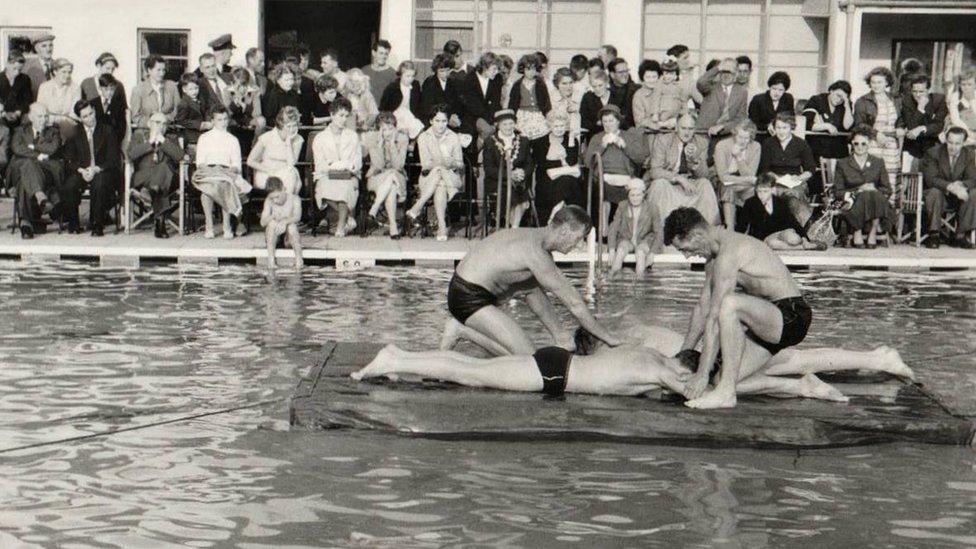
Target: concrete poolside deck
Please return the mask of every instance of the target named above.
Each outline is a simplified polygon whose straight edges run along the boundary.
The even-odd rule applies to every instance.
[[[221,238],[205,239],[201,233],[162,239],[153,238],[151,229],[138,229],[127,235],[109,229],[104,237],[94,238],[87,234],[76,235],[58,234],[54,233],[41,234],[28,241],[8,230],[0,232],[0,258],[11,260],[80,260],[110,266],[137,267],[144,264],[173,263],[234,264],[265,264],[264,234],[256,233],[230,240]],[[396,241],[380,235],[363,238],[358,236],[336,237],[303,235],[304,256],[308,264],[353,268],[390,264],[450,266],[462,258],[475,241],[461,237],[438,243],[432,238],[406,238]],[[782,256],[786,264],[795,269],[950,270],[976,270],[976,251],[947,247],[934,250],[905,245],[873,250],[834,248],[825,252],[786,253]],[[688,268],[692,263],[676,252],[657,255],[654,263],[656,268]],[[582,251],[556,257],[559,262],[589,263],[595,255]],[[278,251],[278,261],[287,261],[293,256],[291,250],[282,249]]]

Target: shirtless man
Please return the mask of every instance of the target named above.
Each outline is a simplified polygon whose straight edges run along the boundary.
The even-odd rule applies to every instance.
[[[650,327],[643,332],[647,339],[643,346],[604,347],[582,328],[578,329],[575,338],[578,355],[558,347],[546,347],[528,355],[521,354],[485,359],[471,357],[452,351],[407,352],[391,344],[382,349],[370,364],[351,374],[354,379],[385,377],[398,380],[401,376],[439,379],[468,386],[525,392],[540,392],[552,396],[561,396],[564,392],[612,395],[636,396],[655,389],[667,389],[680,394],[697,366],[698,352],[686,350],[671,358],[668,353],[679,348],[682,335],[663,327]],[[879,371],[913,378],[913,373],[902,361],[897,351],[886,346],[871,351],[861,352],[829,348],[805,350],[788,349],[772,358],[756,373],[738,383],[735,390],[740,394],[765,394],[780,397],[802,397],[844,402],[848,400],[838,389],[820,380],[815,374],[824,371],[857,370]],[[781,377],[800,374],[801,378]]]
[[[295,253],[295,267],[296,271],[300,270],[303,266],[302,250],[297,225],[301,217],[301,205],[297,196],[283,191],[283,182],[277,177],[269,177],[266,183],[267,196],[265,200],[260,222],[261,226],[265,228],[269,273],[274,274],[276,267],[276,261],[275,250],[278,239],[282,234],[286,234],[288,241]]]
[[[552,252],[568,253],[587,235],[591,227],[590,217],[578,206],[566,206],[555,214],[546,228],[518,228],[499,231],[475,245],[457,266],[448,289],[448,308],[452,317],[445,326],[440,348],[445,351],[452,348],[463,332],[466,337],[496,356],[515,354],[532,355],[535,348],[520,326],[497,306],[499,302],[513,292],[527,289],[526,302],[551,334],[559,347],[574,350],[573,337],[561,325],[558,315],[544,291],[549,290],[565,305],[584,328],[612,348],[622,343],[596,320],[581,297],[554,262]],[[463,331],[462,326],[473,329]]]
[[[705,336],[698,369],[686,386],[687,406],[694,408],[730,408],[736,405],[736,385],[754,373],[774,355],[803,341],[808,331],[812,318],[812,312],[787,268],[773,251],[760,241],[750,236],[711,226],[698,211],[690,208],[679,208],[671,213],[665,222],[664,235],[665,244],[674,246],[687,257],[701,256],[706,259],[706,278],[699,302],[695,307],[682,348],[690,350]],[[713,390],[706,393],[709,372],[719,354],[720,348],[722,360],[719,381]],[[737,285],[742,287],[742,293],[736,291]]]

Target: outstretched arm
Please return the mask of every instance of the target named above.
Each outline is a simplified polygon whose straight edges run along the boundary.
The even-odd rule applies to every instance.
[[[734,293],[738,265],[733,258],[722,257],[715,260],[711,282],[711,297],[704,323],[704,342],[697,370],[688,385],[685,396],[689,399],[698,398],[705,390],[711,368],[719,354],[720,348],[720,338],[719,317],[724,299]],[[724,362],[722,368],[725,368]]]
[[[537,255],[529,260],[529,265],[531,272],[542,288],[551,291],[567,307],[583,328],[608,345],[612,347],[618,346],[621,342],[599,323],[590,311],[577,291],[560,271],[550,255],[540,250]]]
[[[706,266],[706,279],[698,302],[693,309],[691,320],[681,348],[683,349],[694,349],[700,340],[704,332],[705,326],[705,318],[704,313],[710,308],[711,294],[712,265]]]

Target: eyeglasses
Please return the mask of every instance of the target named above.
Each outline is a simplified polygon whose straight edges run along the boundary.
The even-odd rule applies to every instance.
[[[855,142],[852,142],[852,146],[858,147],[861,146],[869,146],[869,142],[865,141],[859,141]]]

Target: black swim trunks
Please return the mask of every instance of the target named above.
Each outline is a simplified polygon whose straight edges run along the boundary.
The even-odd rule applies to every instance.
[[[543,388],[541,392],[547,395],[556,397],[564,394],[566,387],[569,367],[573,354],[568,350],[558,347],[551,346],[538,349],[533,356],[543,381]]]
[[[497,305],[497,297],[491,292],[479,285],[466,281],[455,272],[450,282],[447,299],[449,311],[455,319],[464,324],[469,317],[484,307]]]
[[[783,321],[783,326],[780,340],[776,344],[765,341],[750,330],[745,333],[751,339],[774,355],[782,350],[796,345],[803,341],[808,332],[812,319],[812,311],[801,295],[771,302],[780,310]]]

